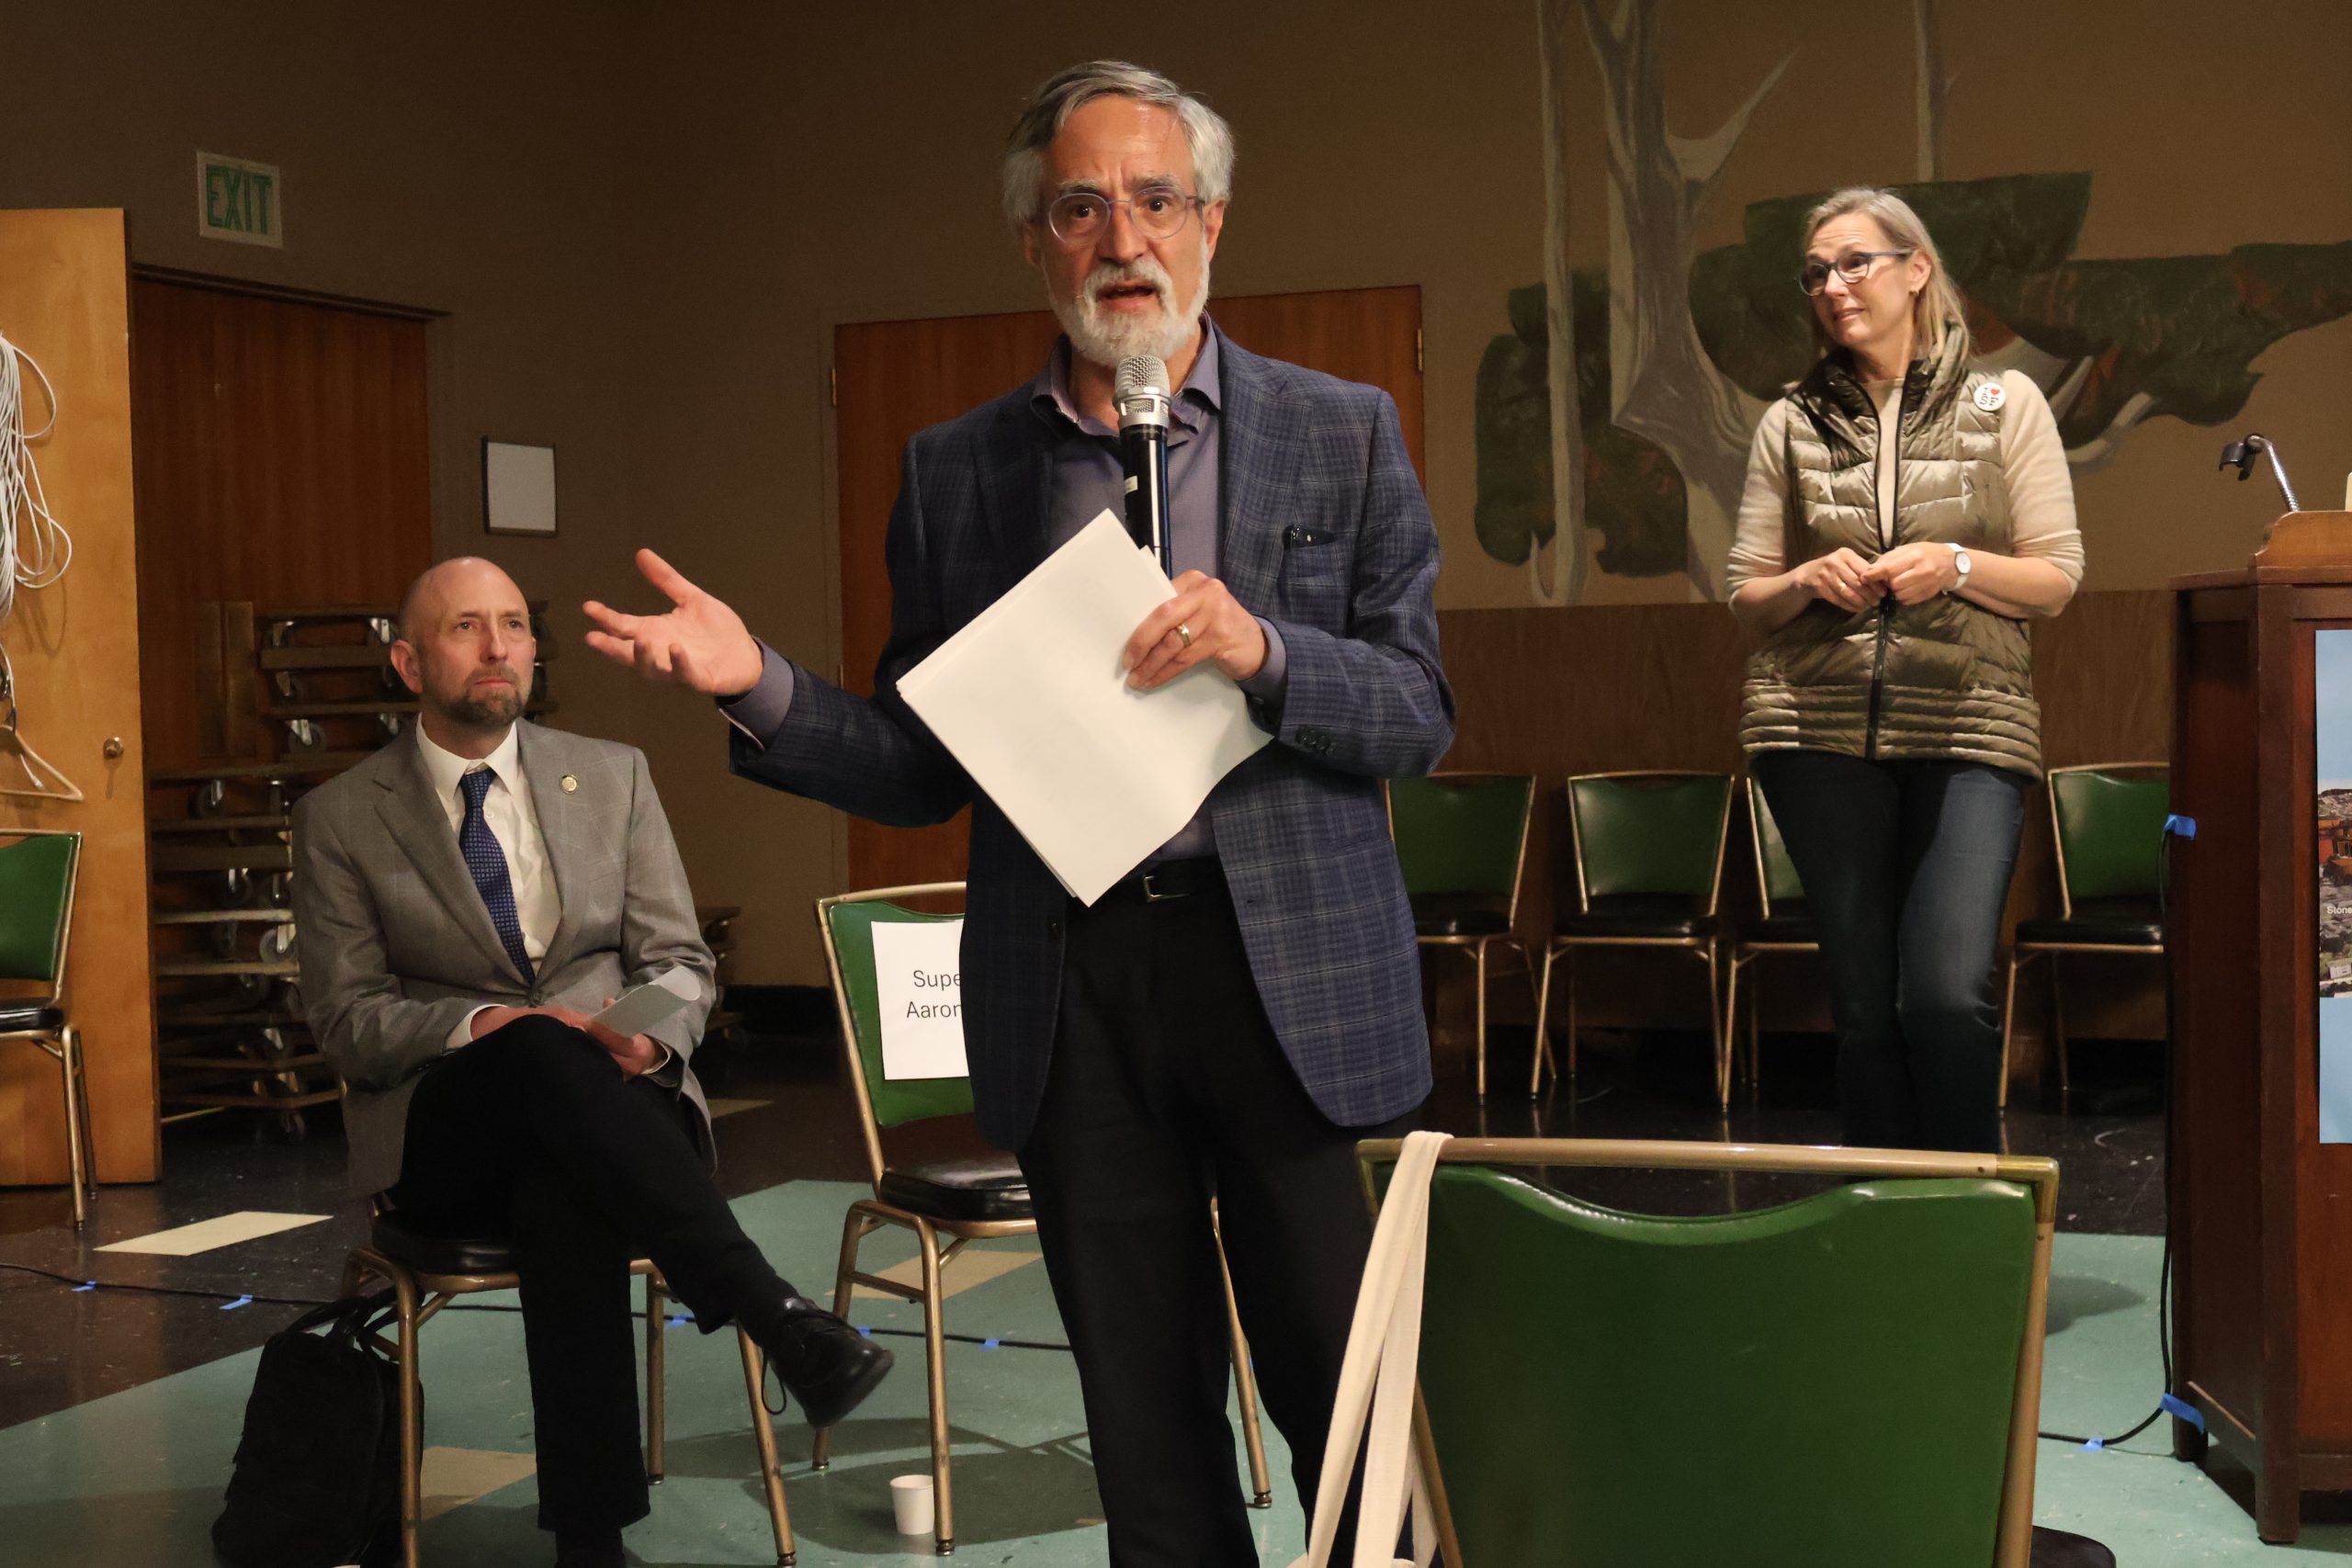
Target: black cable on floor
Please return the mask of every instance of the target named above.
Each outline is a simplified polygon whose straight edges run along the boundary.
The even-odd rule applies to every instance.
[[[2160,1268],[2157,1333],[2163,1382],[2157,1407],[2135,1426],[2116,1437],[2090,1438],[2039,1430],[2039,1438],[2065,1442],[2096,1450],[2117,1446],[2139,1435],[2167,1414],[2203,1427],[2202,1415],[2173,1393],[2174,1369],[2169,1337],[2169,1296],[2173,1217],[2170,1212],[2172,1137],[2173,1078],[2177,1043],[2174,1038],[2171,955],[2167,945],[2163,1096],[2167,1210]],[[2156,884],[2160,923],[2168,928],[2168,841],[2177,830],[2184,839],[2195,837],[2194,818],[2169,815],[2158,835]]]
[[[74,1292],[99,1291],[187,1297],[243,1305],[249,1303],[307,1307],[333,1306],[334,1300],[229,1292],[225,1291],[86,1280],[34,1266],[0,1261],[0,1269],[22,1273],[68,1286]],[[942,1335],[945,1340],[989,1348],[1009,1348],[1069,1353],[1068,1344],[948,1332]],[[520,1314],[519,1305],[459,1301],[445,1303],[441,1311]],[[869,1336],[916,1338],[925,1337],[922,1330],[865,1326],[859,1331]],[[685,1314],[667,1314],[670,1318],[692,1322]],[[633,1309],[630,1316],[641,1321],[644,1312]]]

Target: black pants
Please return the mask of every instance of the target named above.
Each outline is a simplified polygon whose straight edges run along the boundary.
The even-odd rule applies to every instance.
[[[1883,761],[1802,750],[1761,753],[1751,763],[1787,845],[1818,929],[1838,1033],[1838,1080],[1844,1142],[1849,1145],[1998,1153],[1999,1010],[1991,976],[2021,827],[2027,775],[1982,763],[1930,761]]]
[[[723,1325],[747,1303],[792,1293],[741,1230],[711,1180],[689,1133],[693,1113],[675,1094],[646,1080],[629,1080],[594,1039],[542,1015],[520,1019],[447,1055],[428,1069],[409,1105],[401,1178],[389,1196],[408,1221],[425,1230],[508,1236],[515,1255],[534,1412],[542,1529],[588,1530],[629,1524],[650,1511],[639,1432],[628,1261],[650,1256],[706,1333]]]
[[[1316,1109],[1283,1055],[1256,992],[1229,898],[1220,890],[1153,905],[1125,901],[1116,891],[1090,910],[1072,905],[1055,1052],[1037,1125],[1019,1156],[1035,1202],[1042,1248],[1080,1375],[1094,1465],[1116,1568],[1212,1568],[1257,1563],[1226,1404],[1231,1378],[1225,1305],[1209,1206],[1214,1195],[1264,1408],[1290,1446],[1296,1490],[1310,1514],[1371,1225],[1353,1152],[1359,1137],[1402,1134],[1412,1121],[1358,1130],[1335,1126]]]

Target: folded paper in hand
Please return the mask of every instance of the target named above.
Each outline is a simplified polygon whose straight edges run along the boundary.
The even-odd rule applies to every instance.
[[[898,692],[1019,830],[1072,895],[1089,905],[1188,823],[1218,781],[1270,740],[1249,716],[1246,697],[1229,679],[1206,661],[1152,693],[1131,690],[1119,665],[1127,639],[1150,611],[1174,594],[1165,576],[1107,509],[1030,574],[899,680]]]
[[[696,976],[687,969],[673,967],[634,987],[594,1017],[592,1021],[624,1037],[635,1037],[663,1021],[700,995],[700,984]]]

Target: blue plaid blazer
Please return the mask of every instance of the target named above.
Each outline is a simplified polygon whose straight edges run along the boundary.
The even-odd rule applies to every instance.
[[[1214,833],[1261,998],[1299,1081],[1336,1125],[1365,1125],[1398,1117],[1426,1099],[1431,1080],[1413,925],[1384,808],[1382,778],[1429,773],[1452,743],[1453,700],[1440,661],[1432,594],[1439,558],[1431,520],[1386,393],[1250,354],[1224,341],[1219,570],[1238,603],[1277,626],[1287,650],[1285,698],[1255,715],[1276,739],[1225,777],[1208,800]],[[931,825],[973,806],[962,982],[967,1043],[980,1131],[997,1145],[1017,1150],[1027,1137],[1044,1090],[1056,1028],[1068,895],[1023,840],[897,696],[896,681],[1045,558],[1052,434],[1031,409],[1026,386],[911,439],[887,539],[894,617],[869,701],[797,666],[787,718],[766,748],[733,731],[731,766],[741,775],[891,825]]]

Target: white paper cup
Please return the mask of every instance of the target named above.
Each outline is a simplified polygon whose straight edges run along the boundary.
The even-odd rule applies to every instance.
[[[929,1473],[895,1476],[891,1482],[891,1493],[898,1532],[907,1537],[933,1534],[934,1525],[933,1479]]]

